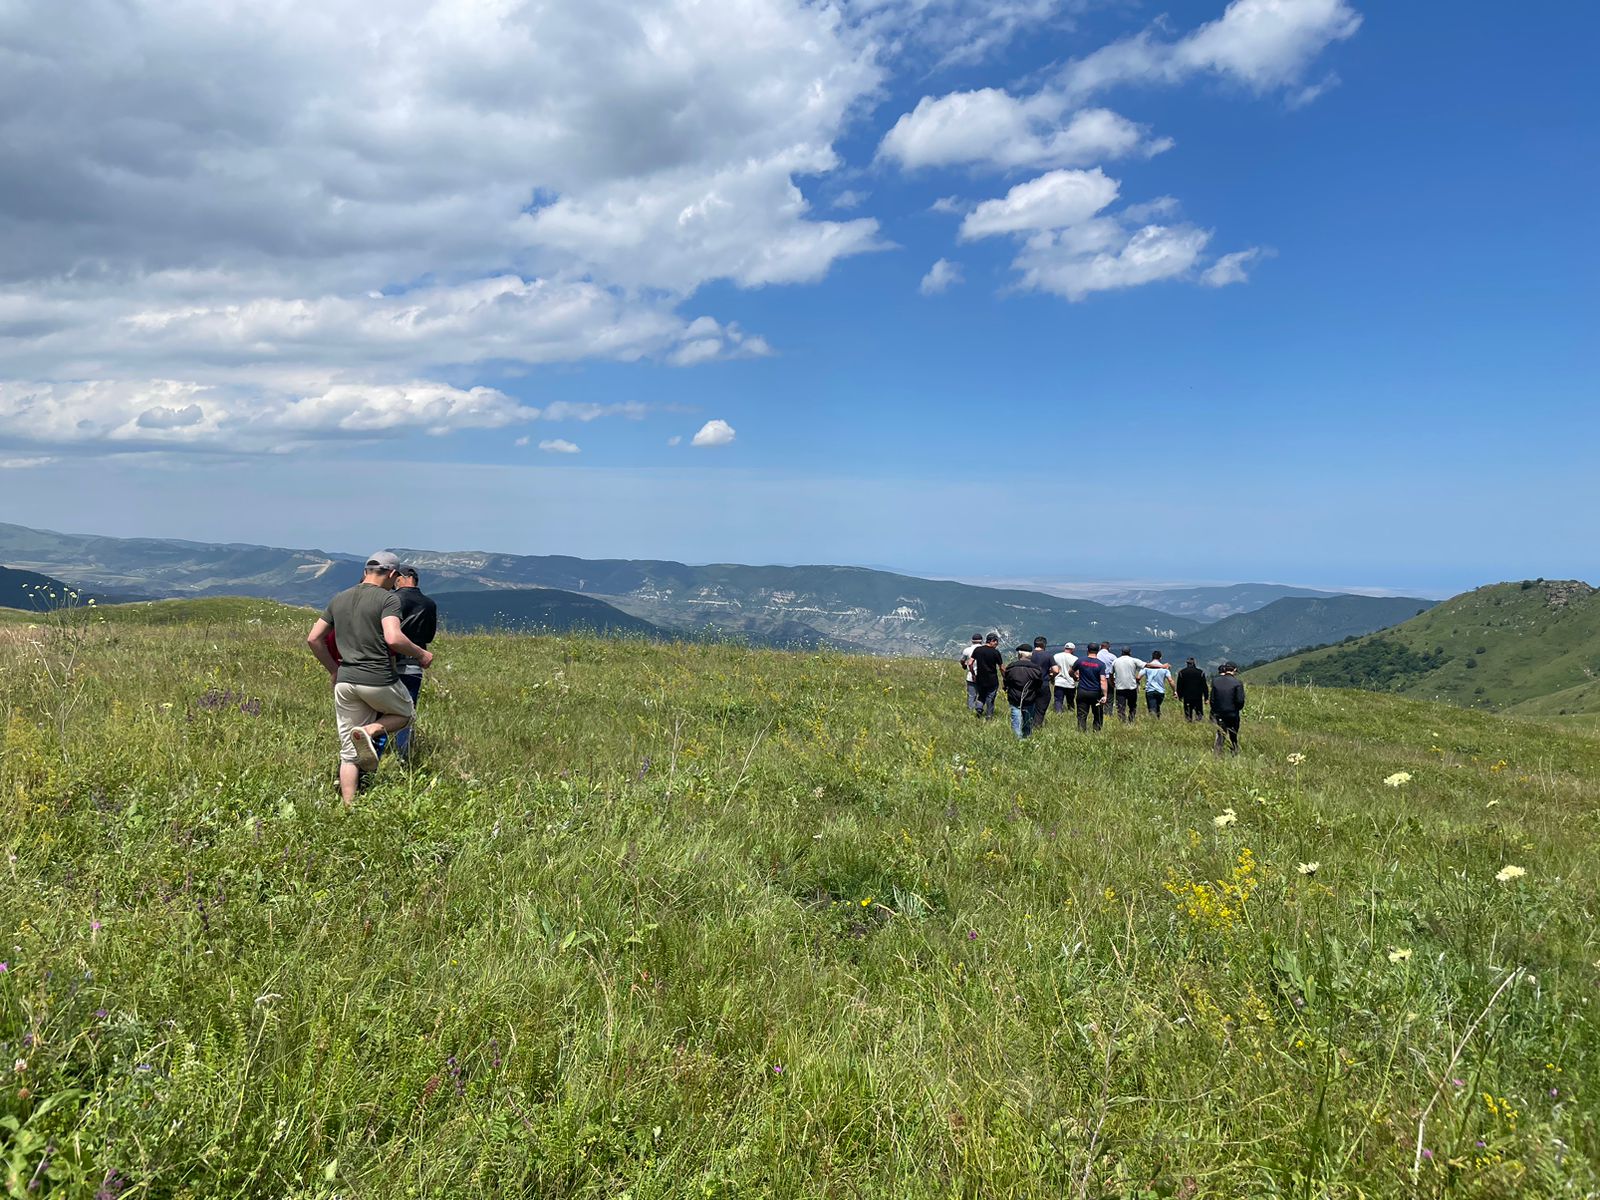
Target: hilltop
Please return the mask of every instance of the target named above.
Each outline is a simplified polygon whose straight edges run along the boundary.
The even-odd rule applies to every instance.
[[[581,1197],[1192,1197],[1240,1195],[1558,1197],[1600,1189],[1600,1034],[1592,1001],[1600,866],[1590,848],[1600,739],[1578,728],[1386,696],[1254,685],[1240,759],[1212,759],[1208,730],[1167,719],[1086,737],[1056,719],[1029,743],[966,715],[948,662],[522,635],[444,636],[425,688],[415,770],[388,765],[349,811],[333,800],[328,680],[301,644],[307,614],[255,599],[127,605],[65,628],[0,611],[0,838],[8,852],[0,1026],[9,1082],[0,1092],[0,1167],[12,1192],[58,1195]],[[30,664],[77,647],[76,666],[57,687]]]
[[[1349,642],[1266,664],[1248,673],[1248,678],[1266,682],[1364,688],[1493,710],[1548,715],[1600,714],[1600,591],[1580,581],[1540,580],[1490,585],[1456,597],[1402,624]]]

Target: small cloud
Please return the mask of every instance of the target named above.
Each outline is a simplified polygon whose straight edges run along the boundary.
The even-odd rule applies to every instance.
[[[155,406],[142,412],[137,419],[137,425],[142,428],[162,430],[184,428],[199,424],[204,418],[203,410],[197,403],[180,407]]]
[[[20,470],[41,467],[55,463],[57,459],[51,456],[34,456],[32,457],[20,457],[0,459],[0,470]]]
[[[929,207],[931,211],[944,214],[964,214],[970,206],[967,202],[956,196],[946,196],[935,200]]]
[[[941,257],[935,262],[922,279],[919,286],[920,293],[925,296],[937,295],[964,281],[964,277],[960,266]]]
[[[1247,250],[1228,254],[1221,257],[1200,275],[1200,282],[1205,286],[1217,288],[1248,281],[1248,266],[1265,255],[1261,248],[1256,247]]]
[[[539,442],[538,448],[546,453],[569,454],[576,454],[580,452],[579,446],[564,439],[548,439]]]
[[[832,202],[834,208],[844,210],[854,209],[863,204],[869,197],[870,193],[850,189],[841,192]]]
[[[667,443],[668,447],[675,447],[681,444],[682,440],[681,435],[674,435],[668,438]]]
[[[529,445],[531,439],[527,436],[523,436],[515,439],[514,444],[517,447],[525,447]]]
[[[727,445],[735,440],[736,434],[734,428],[722,419],[713,419],[706,422],[693,438],[691,444],[696,447],[715,447]]]
[[[1180,207],[1176,198],[1169,195],[1146,202],[1126,206],[1122,211],[1122,217],[1131,223],[1144,224],[1155,220],[1169,218],[1175,215]]]

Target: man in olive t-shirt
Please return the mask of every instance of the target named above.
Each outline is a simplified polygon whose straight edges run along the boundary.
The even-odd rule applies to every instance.
[[[393,655],[398,652],[416,659],[425,669],[434,658],[428,650],[415,644],[401,630],[401,603],[394,590],[400,563],[394,554],[381,550],[367,559],[361,583],[334,596],[307,636],[308,647],[333,677],[335,715],[340,741],[339,787],[347,804],[355,798],[361,771],[375,769],[379,760],[373,739],[381,734],[393,734],[409,725],[414,709],[412,698],[397,676]],[[331,628],[337,641],[340,657],[336,660],[324,641]]]

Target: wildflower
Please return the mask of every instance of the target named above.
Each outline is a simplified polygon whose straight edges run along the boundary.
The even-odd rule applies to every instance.
[[[1454,1087],[1458,1088],[1464,1088],[1466,1085],[1466,1081],[1459,1078],[1453,1078],[1451,1082]]]
[[[1413,951],[1409,948],[1391,946],[1388,951],[1387,957],[1390,962],[1397,964],[1409,961],[1412,956]]]
[[[27,1060],[19,1058],[14,1062],[14,1071],[19,1074],[25,1072],[28,1066]]]
[[[103,928],[102,923],[98,920],[92,920],[90,924],[91,933],[97,933]]]
[[[1289,765],[1299,765],[1305,761],[1306,757],[1305,753],[1295,752],[1288,755],[1286,760]]]
[[[0,962],[0,974],[5,974],[9,972],[9,965],[5,962]]]
[[[1527,871],[1520,866],[1512,865],[1506,865],[1496,875],[1496,880],[1503,883],[1525,876]]]
[[[784,1066],[781,1064],[773,1064],[772,1071],[775,1076],[781,1076],[784,1072]]]
[[[860,901],[860,906],[863,908],[868,908],[872,902],[872,897],[868,896]]]
[[[1303,876],[1314,876],[1320,867],[1320,862],[1313,861],[1299,863],[1297,867],[1298,873]]]
[[[972,941],[977,939],[979,935],[976,930],[969,930],[967,937],[967,940]]]
[[[1219,829],[1223,829],[1236,824],[1237,818],[1234,808],[1226,808],[1223,813],[1212,818],[1213,826]]]
[[[1400,787],[1411,780],[1412,776],[1409,772],[1401,771],[1390,775],[1383,780],[1384,784],[1388,786],[1396,788]]]

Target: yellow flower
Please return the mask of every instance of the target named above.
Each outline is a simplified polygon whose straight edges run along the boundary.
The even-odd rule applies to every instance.
[[[1388,786],[1396,788],[1400,787],[1411,780],[1413,776],[1408,772],[1402,771],[1392,774],[1385,778],[1383,782]]]
[[[1392,946],[1388,950],[1387,957],[1390,962],[1396,964],[1408,961],[1412,956],[1413,951],[1409,948],[1396,947]]]
[[[860,905],[862,908],[866,908],[870,906],[873,898],[869,896],[870,897],[865,898],[860,901]]]
[[[1234,809],[1230,807],[1224,810],[1222,814],[1215,816],[1212,820],[1213,825],[1219,829],[1226,828],[1235,824],[1237,820],[1236,814]]]
[[[1526,870],[1520,866],[1506,865],[1496,875],[1496,880],[1503,883],[1526,876]]]

